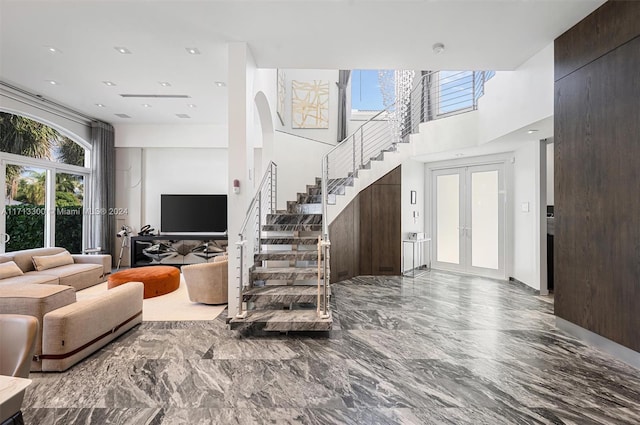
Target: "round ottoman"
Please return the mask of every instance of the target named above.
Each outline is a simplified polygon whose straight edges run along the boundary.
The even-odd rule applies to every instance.
[[[119,271],[108,276],[108,290],[125,283],[133,281],[142,282],[144,285],[144,299],[150,298],[166,294],[174,291],[178,289],[180,282],[180,272],[178,268],[170,266],[149,266],[136,268]]]

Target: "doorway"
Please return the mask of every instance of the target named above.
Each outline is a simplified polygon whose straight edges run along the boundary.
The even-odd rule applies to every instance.
[[[445,270],[455,271],[502,279],[505,279],[505,200],[504,165],[499,163],[432,170],[432,191],[433,197],[432,228],[434,256],[433,267]]]

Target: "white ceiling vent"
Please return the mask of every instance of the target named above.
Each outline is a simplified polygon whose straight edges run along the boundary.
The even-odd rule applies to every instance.
[[[130,118],[132,117],[128,115],[123,113],[117,113],[119,114],[114,114],[117,116],[121,118]]]
[[[158,98],[177,99],[181,99],[190,98],[190,96],[188,95],[174,95],[166,94],[168,95],[154,94],[120,94],[121,97],[126,98]]]
[[[175,115],[179,118],[187,119],[185,118],[192,118],[187,114],[177,114]]]

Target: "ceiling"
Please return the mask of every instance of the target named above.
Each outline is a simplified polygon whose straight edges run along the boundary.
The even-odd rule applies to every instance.
[[[259,68],[347,69],[476,69],[511,70],[517,67],[599,6],[604,0],[508,0],[492,1],[470,0],[303,0],[167,1],[131,0],[105,1],[91,0],[62,1],[0,0],[0,79],[110,123],[151,124],[227,124],[227,89],[214,83],[227,81],[227,42],[246,41]],[[166,95],[185,95],[189,98],[123,98],[120,94]],[[432,52],[432,44],[442,42],[446,50],[438,56]],[[186,47],[196,47],[201,54],[188,54]],[[120,54],[114,47],[125,47],[131,54]],[[126,114],[132,118],[120,118],[114,114]],[[104,81],[114,82],[114,86],[105,86]],[[190,118],[179,118],[176,114],[186,114]],[[171,85],[164,88],[159,82],[167,82]]]

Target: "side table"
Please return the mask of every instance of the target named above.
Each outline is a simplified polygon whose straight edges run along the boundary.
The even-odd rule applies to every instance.
[[[425,238],[423,239],[409,239],[403,240],[402,271],[402,276],[415,277],[417,269],[431,270],[431,238]],[[412,257],[411,264],[411,269],[405,269],[406,251],[406,247],[408,244],[411,248]],[[427,261],[423,261],[424,245],[427,245],[428,254],[425,259]],[[418,263],[416,268],[416,259]]]

